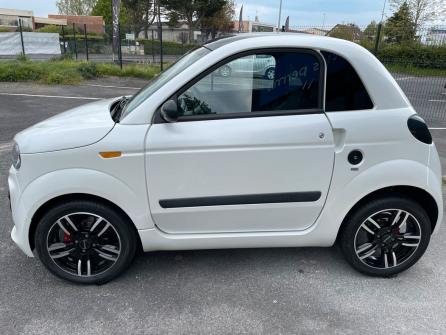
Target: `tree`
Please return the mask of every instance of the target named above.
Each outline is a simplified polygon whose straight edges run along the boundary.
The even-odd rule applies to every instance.
[[[139,33],[144,27],[145,38],[148,38],[148,30],[155,20],[157,16],[157,11],[158,9],[156,0],[122,0],[122,4],[128,9],[128,13],[130,17],[130,21],[134,32]]]
[[[201,24],[201,29],[205,32],[206,36],[212,35],[211,36],[212,39],[216,38],[218,31],[228,32],[232,31],[234,25],[232,19],[234,15],[235,11],[235,3],[231,0],[226,3],[223,8],[218,11],[212,16],[203,18]]]
[[[97,0],[58,0],[56,3],[57,9],[58,7],[59,14],[70,15],[90,15],[92,10],[96,4]]]
[[[377,33],[377,24],[375,20],[374,20],[365,28],[364,33],[364,34],[368,40],[373,40],[375,37]]]
[[[385,25],[385,32],[386,38],[388,42],[399,43],[409,43],[415,41],[416,31],[416,26],[414,22],[410,13],[410,9],[408,3],[404,2],[399,8],[387,21]]]
[[[91,15],[98,16],[102,16],[106,25],[111,25],[112,23],[112,17],[111,0],[97,0],[97,1],[91,12]],[[121,4],[119,19],[121,25],[127,25],[130,21],[128,11],[125,5]]]
[[[409,11],[416,29],[417,29],[422,25],[429,22],[446,15],[446,0],[390,0],[391,7],[393,8],[395,12],[405,3],[407,4]]]
[[[189,32],[189,42],[193,42],[193,29],[201,26],[203,19],[214,16],[215,15],[226,6],[229,0],[160,0],[160,5],[164,7],[166,11],[166,16],[172,24],[173,23],[184,20],[188,26]]]

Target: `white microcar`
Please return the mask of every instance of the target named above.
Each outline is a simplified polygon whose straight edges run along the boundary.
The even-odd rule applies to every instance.
[[[46,120],[16,135],[9,184],[13,222],[12,239],[29,256],[36,255],[54,275],[79,283],[103,283],[117,276],[131,263],[136,251],[235,248],[332,246],[337,241],[350,265],[363,273],[376,276],[390,276],[409,268],[424,254],[433,233],[439,229],[443,216],[440,161],[429,131],[393,78],[381,63],[364,48],[344,40],[300,34],[244,34],[212,41],[188,53],[133,96],[99,101],[76,108]]]

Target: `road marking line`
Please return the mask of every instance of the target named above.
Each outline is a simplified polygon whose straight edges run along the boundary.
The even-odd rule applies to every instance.
[[[414,78],[415,77],[404,77],[400,78],[396,78],[396,80],[406,80]]]
[[[28,94],[12,93],[0,92],[0,95],[15,96],[21,96],[38,97],[53,98],[72,99],[91,100],[100,100],[105,98],[86,97],[74,96],[66,96],[48,95]]]
[[[90,84],[85,84],[80,86],[84,86],[98,87],[111,88],[115,88],[130,89],[139,90],[140,88],[141,87],[136,87],[118,86],[108,85]]]
[[[0,144],[0,152],[10,151],[13,145],[13,143],[11,142],[7,143]]]
[[[446,102],[446,100],[431,99],[431,100],[428,101],[430,102]]]

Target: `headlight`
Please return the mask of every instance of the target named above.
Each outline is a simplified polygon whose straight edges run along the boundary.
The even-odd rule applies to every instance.
[[[21,157],[19,147],[17,143],[15,143],[12,150],[12,163],[15,169],[19,169],[21,165]]]

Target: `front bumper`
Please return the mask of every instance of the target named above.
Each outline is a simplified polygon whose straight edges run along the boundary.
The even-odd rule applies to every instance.
[[[13,167],[11,167],[9,172],[8,183],[10,199],[10,204],[14,226],[11,233],[11,238],[27,256],[34,257],[33,253],[30,247],[28,235],[29,221],[27,217],[26,212],[20,200],[22,192],[20,185],[19,178],[19,172]]]

